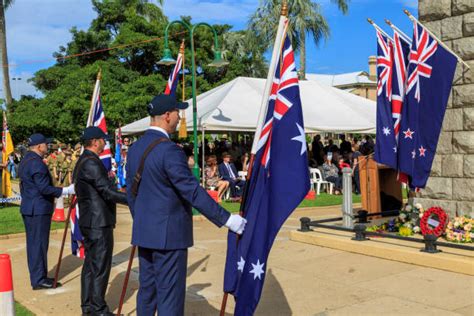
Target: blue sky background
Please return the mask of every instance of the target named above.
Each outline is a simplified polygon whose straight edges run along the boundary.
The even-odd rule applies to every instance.
[[[71,38],[68,30],[74,26],[80,29],[87,29],[91,21],[96,15],[89,0],[21,0],[16,2],[6,11],[7,39],[11,78],[15,78],[12,82],[12,92],[15,98],[22,94],[37,94],[27,81],[36,71],[53,65],[55,61],[51,56],[61,45],[65,45]],[[368,70],[368,55],[375,55],[376,41],[373,27],[367,23],[366,18],[370,17],[390,34],[390,28],[384,22],[384,18],[388,18],[403,31],[411,37],[412,24],[402,11],[405,7],[417,16],[418,0],[351,0],[349,4],[349,13],[344,16],[330,0],[314,0],[322,6],[322,11],[328,21],[331,31],[331,37],[317,47],[310,41],[307,46],[307,72],[333,74],[364,70]],[[249,16],[256,10],[259,0],[164,0],[164,12],[171,19],[177,19],[182,15],[192,16],[194,22],[225,23],[233,25],[235,30],[245,29]]]

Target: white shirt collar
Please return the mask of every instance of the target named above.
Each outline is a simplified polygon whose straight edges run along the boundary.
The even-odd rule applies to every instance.
[[[162,133],[168,138],[169,138],[169,135],[168,134],[163,128],[155,126],[150,126],[149,129],[161,132]]]

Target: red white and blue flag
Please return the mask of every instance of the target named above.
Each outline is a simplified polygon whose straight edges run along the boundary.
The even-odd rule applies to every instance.
[[[424,188],[429,177],[444,117],[457,63],[457,58],[436,41],[420,23],[414,22],[414,30],[407,75],[407,84],[405,102],[403,107],[400,128],[398,155],[399,170],[409,176],[409,183],[411,188]]]
[[[310,188],[307,160],[307,152],[299,87],[291,42],[285,32],[283,33],[284,43],[277,57],[278,61],[274,75],[268,106],[261,134],[258,140],[258,145],[249,181],[248,194],[244,202],[244,216],[248,222],[244,233],[237,244],[237,235],[229,231],[228,238],[228,246],[224,282],[224,291],[233,294],[236,300],[234,315],[252,315],[257,307],[262,291],[268,265],[267,261],[272,245],[279,230],[288,217],[304,198]]]
[[[80,231],[78,222],[79,218],[79,208],[75,194],[71,201],[70,211],[71,239],[71,246],[72,254],[80,258],[85,258],[85,252],[83,240],[83,237]]]
[[[408,57],[410,49],[410,45],[406,39],[395,30],[393,40],[389,38],[377,29],[377,68],[378,72],[377,95],[377,125],[375,155],[375,160],[394,169],[398,169],[398,139],[400,127],[402,109],[404,101],[407,73]]]
[[[104,133],[108,134],[107,129],[105,114],[103,110],[100,93],[100,75],[98,79],[97,79],[93,95],[91,107],[91,112],[90,110],[87,126],[96,126],[100,128]],[[112,163],[111,158],[112,158],[110,142],[107,139],[105,147],[103,151],[99,156],[107,170],[110,171],[112,167]]]
[[[397,145],[394,130],[394,126],[392,110],[392,97],[394,65],[393,54],[393,44],[392,40],[380,31],[376,30],[377,40],[377,73],[378,77],[377,88],[377,122],[376,129],[375,160],[392,168],[397,170]]]
[[[178,82],[179,80],[179,74],[182,67],[183,61],[183,54],[179,52],[176,62],[175,66],[169,77],[165,90],[164,94],[166,95],[170,95],[175,96],[176,91]]]

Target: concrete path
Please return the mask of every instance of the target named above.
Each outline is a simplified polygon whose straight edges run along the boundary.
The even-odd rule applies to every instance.
[[[315,209],[298,210],[289,218],[278,236],[269,259],[265,287],[256,315],[470,315],[474,315],[474,277],[407,264],[290,241],[288,232],[299,228],[299,217],[307,216],[313,218],[340,215],[340,207],[327,207]],[[222,296],[222,285],[226,246],[226,229],[218,229],[206,220],[196,220],[194,226],[195,246],[189,250],[186,308],[186,315],[218,315]],[[82,261],[71,255],[68,236],[60,277],[63,287],[54,290],[32,291],[29,284],[24,237],[0,240],[0,253],[8,253],[12,256],[14,277],[15,299],[38,315],[80,315],[80,274]],[[130,252],[130,231],[131,219],[127,209],[119,209],[118,223],[115,233],[115,245],[112,271],[107,296],[108,305],[113,309],[117,307]],[[138,284],[138,260],[135,258],[123,312],[127,315],[135,315],[136,299]],[[54,275],[62,234],[51,234],[49,257],[50,276]],[[228,315],[232,314],[234,303],[230,297],[227,309]]]

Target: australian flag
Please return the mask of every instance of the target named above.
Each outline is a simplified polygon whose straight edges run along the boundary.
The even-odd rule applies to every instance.
[[[418,23],[414,21],[414,30],[408,68],[405,104],[402,111],[398,155],[400,171],[409,176],[411,188],[424,188],[428,179],[435,153],[450,92],[457,62],[457,58],[443,47]]]
[[[377,118],[376,133],[375,160],[392,168],[397,170],[397,145],[394,130],[394,126],[391,101],[392,101],[393,70],[394,65],[393,60],[393,41],[377,29],[377,75],[378,79],[377,86]]]
[[[310,188],[309,173],[307,162],[307,152],[298,79],[290,39],[286,36],[277,64],[264,125],[258,142],[258,146],[249,183],[249,192],[244,204],[244,216],[248,222],[244,233],[238,242],[234,233],[229,233],[228,240],[228,247],[224,281],[224,291],[233,294],[236,300],[235,315],[252,315],[256,308],[262,292],[269,253],[278,231],[288,217],[304,198]]]
[[[179,53],[177,58],[175,66],[169,77],[165,90],[164,94],[166,95],[170,95],[175,96],[176,91],[178,82],[179,80],[179,74],[182,67],[183,59],[183,54]]]

